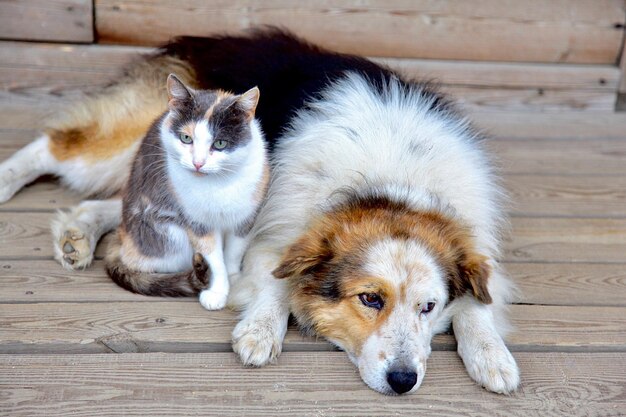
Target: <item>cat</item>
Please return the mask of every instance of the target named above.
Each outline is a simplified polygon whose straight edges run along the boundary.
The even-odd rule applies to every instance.
[[[119,285],[134,292],[148,295],[185,296],[198,294],[202,306],[211,311],[225,307],[229,290],[229,276],[237,275],[248,242],[246,238],[268,185],[269,167],[263,134],[254,116],[259,97],[259,89],[255,87],[238,96],[219,90],[194,90],[171,73],[167,78],[168,108],[152,125],[142,142],[133,163],[122,201],[122,221],[107,251],[106,262],[107,273]]]

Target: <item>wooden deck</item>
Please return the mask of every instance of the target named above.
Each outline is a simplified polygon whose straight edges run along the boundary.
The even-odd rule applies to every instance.
[[[137,296],[115,286],[104,274],[100,247],[95,265],[83,271],[65,271],[53,260],[49,223],[56,210],[76,204],[80,199],[50,180],[37,181],[0,208],[0,416],[74,415],[79,416],[113,415],[318,416],[626,416],[626,113],[613,112],[618,91],[626,92],[626,80],[616,63],[623,43],[624,7],[620,0],[589,2],[531,0],[522,8],[517,3],[482,0],[438,16],[439,25],[429,20],[435,9],[402,26],[415,15],[385,8],[389,1],[372,1],[381,26],[368,26],[373,43],[354,41],[367,21],[368,13],[355,7],[342,10],[316,7],[288,12],[326,26],[307,24],[298,29],[311,38],[341,50],[390,57],[381,59],[410,73],[435,78],[467,108],[474,122],[493,135],[488,144],[500,166],[505,185],[512,195],[511,230],[502,261],[521,289],[521,299],[509,309],[516,329],[507,341],[522,370],[522,387],[510,397],[489,393],[471,381],[456,353],[452,335],[436,336],[425,379],[417,394],[387,398],[367,388],[346,356],[323,341],[303,337],[291,327],[278,363],[260,369],[243,367],[230,349],[230,333],[237,319],[232,311],[207,312],[193,299],[177,300]],[[150,50],[145,46],[86,44],[98,39],[112,43],[151,45],[178,31],[183,22],[198,34],[208,18],[213,29],[238,29],[248,23],[285,23],[281,0],[242,0],[248,7],[230,7],[233,2],[190,0],[188,8],[171,9],[170,2],[129,0],[26,0],[0,3],[0,38],[29,41],[0,41],[0,162],[34,138],[45,116],[56,111],[59,104],[79,94],[77,90],[101,84],[138,53]],[[438,35],[423,43],[391,37],[389,28],[399,26],[418,38],[432,29],[444,31],[457,27],[476,34],[472,44],[454,43]],[[512,56],[511,39],[498,38],[505,31],[529,34],[538,47]],[[412,58],[508,61],[497,63],[416,59]],[[50,25],[30,28],[29,22],[49,18]],[[556,19],[571,2],[567,22]],[[548,11],[526,12],[547,3]],[[586,31],[584,36],[570,33],[573,27]],[[418,2],[424,9],[433,2]]]

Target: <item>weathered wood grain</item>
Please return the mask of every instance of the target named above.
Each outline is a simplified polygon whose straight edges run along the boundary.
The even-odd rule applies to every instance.
[[[0,205],[0,211],[52,211],[73,206],[79,203],[83,198],[77,193],[71,191],[52,179],[42,178],[42,179],[18,192],[12,199],[7,202]]]
[[[626,269],[624,264],[572,263],[505,263],[504,267],[520,290],[519,302],[531,304],[582,306],[626,306]]]
[[[408,415],[530,417],[570,416],[575,417],[617,417],[626,413],[626,366],[621,354],[611,353],[581,354],[541,353],[514,353],[522,372],[522,385],[519,392],[510,396],[490,394],[468,378],[462,363],[454,352],[433,352],[423,383],[416,393],[399,397],[382,396],[366,388],[354,367],[342,352],[300,353],[283,353],[276,364],[259,369],[241,367],[235,355],[226,353],[194,354],[55,355],[0,355],[0,385],[4,388],[0,401],[0,413],[13,416],[65,415],[88,416],[177,416],[194,415],[235,416],[352,416]]]
[[[485,130],[494,137],[513,139],[612,139],[626,139],[626,113],[592,113],[584,116],[576,112],[546,113],[504,112],[506,111],[490,112],[474,111],[469,114],[469,118],[479,127]]]
[[[0,303],[67,302],[93,302],[124,301],[147,302],[153,303],[174,301],[179,302],[198,302],[192,298],[146,297],[123,290],[114,283],[105,273],[103,261],[97,260],[88,269],[71,271],[62,268],[60,264],[52,260],[29,260],[19,261],[0,261]]]
[[[461,107],[467,111],[477,111],[508,112],[514,111],[521,112],[547,112],[554,113],[572,111],[604,112],[609,113],[614,110],[616,99],[615,93],[610,91],[596,90],[552,90],[540,88],[536,89],[502,89],[490,88],[450,87],[443,85],[442,91],[450,94]]]
[[[50,41],[87,42],[93,42],[93,2],[89,0],[48,0],[44,1],[30,0],[8,1],[0,1],[0,38],[11,39]]]
[[[162,351],[169,352],[195,352],[230,351],[231,333],[237,321],[237,313],[228,310],[208,312],[197,302],[188,301],[152,302],[66,303],[0,304],[0,352],[47,353],[140,352]],[[285,350],[333,350],[327,342],[303,336],[294,327],[290,327],[285,343]],[[439,342],[449,347],[454,344],[452,338],[444,335]]]
[[[504,184],[511,197],[510,210],[515,215],[535,216],[608,217],[626,217],[626,177],[613,175],[609,176],[588,176],[506,175],[504,179]],[[626,140],[623,145],[626,149]]]
[[[27,353],[64,352],[87,353],[112,351],[117,352],[206,352],[230,350],[231,332],[237,321],[237,315],[230,311],[207,312],[196,302],[171,301],[154,303],[144,302],[0,304],[0,353]],[[581,350],[588,351],[613,350],[626,351],[626,307],[562,306],[544,306],[512,305],[509,312],[515,329],[506,339],[511,349],[520,351],[533,350]],[[285,343],[285,350],[328,350],[333,348],[326,342],[300,335],[295,327],[290,327]],[[437,350],[448,350],[456,348],[453,336],[444,334],[434,337],[433,348]]]
[[[623,263],[626,259],[626,219],[574,219],[552,218],[518,218],[512,218],[512,233],[505,245],[504,259],[509,261],[534,262],[607,262]]]
[[[614,63],[620,51],[622,32],[620,25],[624,23],[623,3],[617,0],[573,1],[546,2],[541,0],[532,0],[524,2],[488,0],[476,2],[376,0],[356,5],[351,1],[304,3],[296,3],[285,0],[247,0],[236,2],[221,0],[210,1],[191,0],[184,7],[162,0],[97,0],[96,4],[96,25],[99,39],[104,42],[149,44],[154,45],[165,41],[174,35],[205,35],[224,31],[234,33],[257,25],[276,24],[290,29],[309,40],[339,51],[365,55],[446,59],[590,63]]]
[[[530,262],[625,262],[624,254],[626,250],[626,218],[589,219],[571,218],[533,218],[515,217],[511,220],[512,226],[512,236],[505,246],[504,260]],[[49,258],[53,255],[48,225],[54,213],[0,212],[0,260],[21,259],[26,257]],[[102,246],[96,253],[102,255]]]
[[[626,175],[626,137],[615,139],[604,139],[594,138],[574,140],[567,138],[539,139],[520,139],[504,140],[496,139],[487,141],[486,146],[496,157],[500,171],[509,174],[575,175],[582,177],[589,175]],[[501,134],[512,136],[517,133],[504,133],[514,131],[502,127]],[[551,127],[545,126],[546,135],[554,134]],[[568,126],[562,125],[563,130],[568,130]],[[619,135],[617,130],[612,134]]]
[[[63,110],[63,106],[67,104],[70,100],[75,100],[83,96],[78,90],[62,90],[52,94],[31,92],[11,92],[4,90],[0,90],[0,125],[0,129],[14,129],[37,130],[42,129],[46,124],[46,119]]]
[[[105,275],[103,261],[95,261],[93,265],[86,270],[68,271],[61,268],[59,264],[51,260],[0,260],[0,303],[69,302],[133,301],[154,303],[165,302],[197,302],[192,298],[175,299],[160,297],[144,297],[120,289]],[[504,267],[519,288],[520,295],[518,302],[530,304],[581,306],[626,306],[626,269],[623,264],[513,263],[505,263]]]
[[[386,65],[409,77],[415,77],[421,79],[430,79],[445,85],[460,86],[519,88],[551,89],[558,90],[570,89],[581,90],[604,90],[615,91],[620,78],[619,69],[609,65],[584,65],[566,64],[525,63],[466,61],[453,61],[399,58],[371,58],[376,62]]]

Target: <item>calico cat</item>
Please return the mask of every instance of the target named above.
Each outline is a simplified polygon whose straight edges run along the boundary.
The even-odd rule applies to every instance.
[[[168,110],[155,121],[144,138],[135,157],[128,182],[123,195],[122,222],[109,248],[106,261],[107,273],[117,284],[131,291],[148,295],[185,296],[200,293],[200,302],[207,309],[222,309],[226,303],[229,290],[229,277],[239,272],[241,261],[248,242],[246,237],[267,188],[269,170],[263,135],[254,116],[260,91],[255,87],[243,94],[236,95],[217,90],[193,90],[171,73],[167,78]]]

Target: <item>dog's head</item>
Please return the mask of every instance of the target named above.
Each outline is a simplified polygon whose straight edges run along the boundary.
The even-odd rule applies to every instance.
[[[451,300],[468,292],[484,304],[492,302],[486,286],[489,270],[485,257],[475,252],[471,234],[468,229],[442,213],[413,211],[405,206],[382,199],[336,208],[319,219],[287,251],[274,274],[277,278],[291,278],[291,308],[301,326],[327,339],[344,350],[359,369],[362,379],[374,390],[387,394],[400,394],[416,390],[423,379],[433,334],[442,330],[444,308]]]

